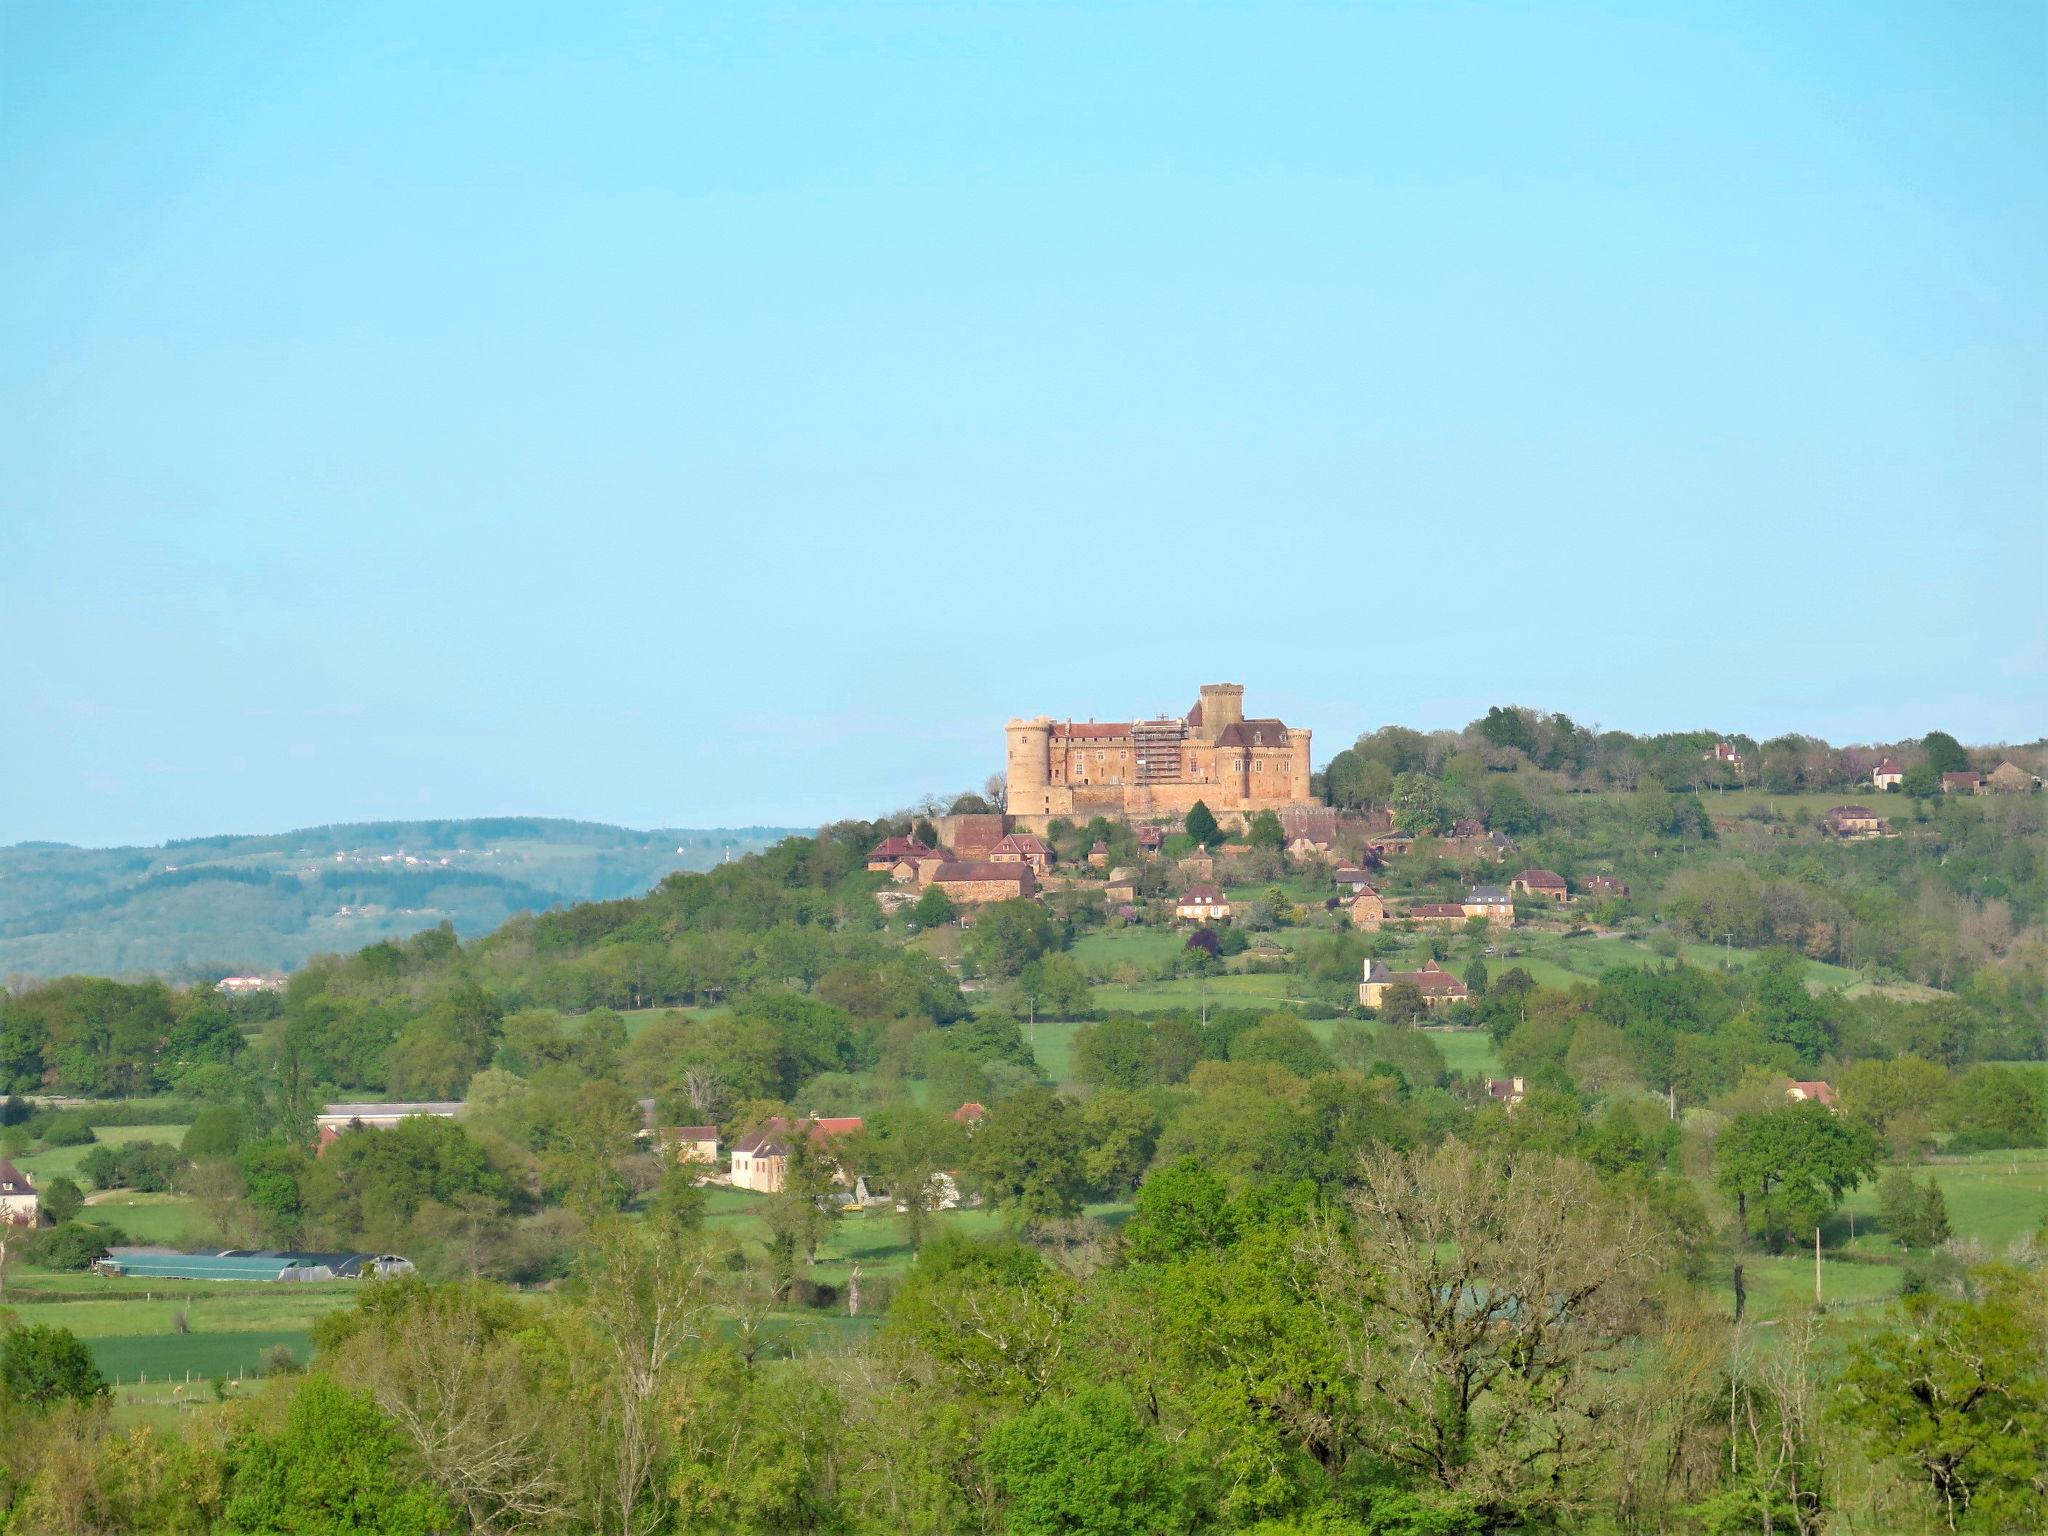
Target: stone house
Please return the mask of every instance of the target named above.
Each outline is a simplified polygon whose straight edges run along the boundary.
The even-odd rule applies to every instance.
[[[1493,885],[1474,886],[1467,892],[1462,905],[1462,911],[1467,918],[1484,918],[1496,923],[1513,926],[1515,919],[1513,901],[1508,891]]]
[[[1611,898],[1627,898],[1630,894],[1630,888],[1628,884],[1616,877],[1602,874],[1588,877],[1584,882],[1587,893],[1593,896]]]
[[[1009,833],[999,841],[988,855],[987,861],[995,863],[1021,863],[1029,865],[1036,873],[1044,874],[1054,862],[1053,850],[1045,840],[1034,833]]]
[[[1033,897],[1038,890],[1032,864],[1025,862],[990,862],[968,863],[949,862],[940,864],[932,873],[928,883],[943,889],[957,906],[968,906]]]
[[[1890,790],[1902,786],[1904,774],[1902,766],[1893,758],[1885,757],[1873,768],[1871,778],[1873,786],[1881,790]]]
[[[781,1191],[786,1176],[791,1137],[795,1134],[789,1122],[778,1115],[734,1144],[732,1151],[731,1181],[734,1187],[767,1194]],[[860,1132],[865,1127],[862,1117],[819,1117],[814,1114],[800,1124],[814,1146],[823,1150],[842,1137]],[[843,1170],[835,1170],[835,1182],[845,1182]]]
[[[660,1133],[660,1143],[676,1162],[715,1166],[718,1160],[719,1148],[719,1131],[715,1124],[665,1128]]]
[[[1388,988],[1397,983],[1407,983],[1415,987],[1425,1005],[1432,1008],[1466,1000],[1470,991],[1463,982],[1431,959],[1417,972],[1393,973],[1374,961],[1366,961],[1358,998],[1364,1007],[1379,1009]]]
[[[1362,891],[1376,888],[1369,871],[1361,867],[1353,866],[1339,866],[1334,874],[1335,881],[1340,890],[1355,895]]]
[[[1993,793],[2023,793],[2042,789],[2042,780],[2008,761],[2002,763],[1986,777],[1986,787]]]
[[[1986,784],[1985,777],[1973,771],[1944,772],[1941,777],[1941,787],[1944,794],[1974,794],[1983,792]]]
[[[1831,808],[1823,818],[1825,829],[1838,838],[1852,840],[1882,837],[1891,832],[1887,820],[1868,808],[1858,805],[1845,805]]]
[[[1091,868],[1106,868],[1109,860],[1109,846],[1102,840],[1098,839],[1091,846],[1086,856],[1086,861]]]
[[[1415,903],[1396,913],[1396,917],[1420,923],[1439,925],[1460,925],[1469,919],[1467,911],[1463,903]]]
[[[1230,920],[1232,913],[1231,905],[1220,889],[1212,884],[1196,883],[1188,888],[1176,901],[1175,918],[1204,923]]]
[[[1525,1079],[1518,1076],[1504,1079],[1490,1078],[1486,1079],[1486,1090],[1489,1100],[1511,1107],[1525,1098]]]
[[[1352,926],[1356,929],[1369,931],[1378,929],[1387,919],[1388,911],[1383,899],[1369,884],[1352,897],[1346,909]]]
[[[1813,1081],[1792,1080],[1787,1086],[1786,1095],[1791,1102],[1817,1102],[1830,1109],[1835,1107],[1835,1095],[1831,1085],[1824,1081]]]
[[[1569,900],[1568,884],[1561,875],[1546,869],[1526,869],[1516,875],[1510,883],[1510,889],[1516,893],[1564,904]]]
[[[900,861],[917,859],[933,855],[935,851],[913,836],[891,836],[878,844],[868,855],[866,868],[872,872],[888,871]]]

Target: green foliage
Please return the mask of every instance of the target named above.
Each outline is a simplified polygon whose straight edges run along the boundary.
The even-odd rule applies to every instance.
[[[1845,1194],[1875,1173],[1879,1148],[1871,1131],[1811,1101],[1737,1115],[1722,1132],[1715,1150],[1716,1182],[1724,1193],[1736,1200],[1747,1230],[1776,1245],[1813,1230],[1837,1207]]]
[[[104,1228],[70,1219],[40,1233],[33,1238],[32,1252],[37,1263],[46,1268],[63,1271],[83,1271],[105,1255],[108,1244],[108,1233]]]
[[[1166,1442],[1142,1420],[1121,1386],[1091,1386],[1062,1401],[1043,1401],[999,1426],[989,1438],[984,1453],[1005,1499],[1008,1530],[1020,1536],[1057,1536],[1061,1533],[1087,1533],[1091,1536],[1143,1536],[1184,1527],[1191,1489]]]
[[[162,1192],[170,1189],[177,1174],[187,1161],[177,1149],[151,1140],[114,1144],[102,1143],[92,1147],[79,1162],[79,1169],[96,1190],[127,1188],[148,1192]]]
[[[42,1215],[54,1224],[60,1226],[75,1217],[84,1205],[84,1194],[76,1182],[64,1175],[56,1175],[44,1180],[40,1190],[40,1207]]]
[[[2008,1146],[2040,1146],[2048,1136],[2048,1074],[2023,1072],[2007,1066],[1987,1064],[1974,1067],[1956,1082],[1948,1107],[1949,1119],[1959,1132],[1994,1132]]]
[[[911,906],[909,915],[922,928],[936,928],[953,922],[957,915],[955,905],[946,891],[939,885],[929,885]]]
[[[1088,1181],[1083,1161],[1083,1145],[1078,1123],[1066,1102],[1048,1088],[1029,1087],[996,1104],[975,1132],[969,1167],[988,1193],[1014,1220],[1026,1221],[1066,1217],[1078,1211]]]
[[[1905,1299],[1899,1321],[1874,1337],[1854,1345],[1837,1394],[1836,1415],[1863,1436],[1871,1456],[1892,1463],[1918,1489],[1929,1523],[1949,1529],[2039,1530],[2048,1516],[2039,1469],[2048,1464],[2048,1371],[2040,1348],[2042,1308],[2038,1277],[2000,1275],[1982,1299],[1962,1300],[1922,1293]]]
[[[214,1105],[201,1110],[180,1144],[180,1153],[189,1161],[234,1157],[247,1136],[247,1116],[237,1105]]]
[[[352,1391],[323,1374],[314,1374],[298,1388],[279,1430],[247,1435],[235,1449],[233,1491],[225,1508],[229,1528],[256,1536],[434,1536],[454,1528],[453,1515],[437,1495],[410,1479],[406,1442],[365,1393]]]
[[[1969,771],[1972,766],[1967,753],[1953,736],[1945,732],[1931,731],[1922,739],[1921,747],[1926,759],[1926,766],[1937,776],[1944,773]]]
[[[1285,830],[1277,814],[1270,810],[1261,810],[1254,815],[1248,831],[1248,841],[1254,847],[1278,852],[1286,845]]]
[[[1932,1249],[1951,1235],[1945,1200],[1938,1184],[1930,1177],[1922,1186],[1905,1170],[1895,1169],[1886,1173],[1878,1183],[1877,1191],[1880,1219],[1885,1229],[1906,1248]]]
[[[0,1399],[34,1410],[46,1410],[60,1401],[87,1402],[105,1398],[109,1390],[85,1345],[67,1329],[41,1324],[21,1325],[10,1323],[0,1327]]]
[[[1213,813],[1204,801],[1197,799],[1184,818],[1184,831],[1198,844],[1207,848],[1213,848],[1220,845],[1224,839],[1222,831]]]

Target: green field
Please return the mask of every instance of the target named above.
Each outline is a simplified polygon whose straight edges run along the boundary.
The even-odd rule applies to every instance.
[[[1932,1177],[1942,1191],[1952,1230],[1957,1236],[1979,1240],[1996,1257],[2013,1242],[2048,1221],[2048,1149],[2023,1149],[1972,1154],[1955,1160],[1904,1166],[1920,1182]],[[1853,1215],[1857,1231],[1853,1251],[1894,1255],[1901,1251],[1879,1225],[1875,1182],[1863,1185],[1845,1200],[1840,1221],[1843,1231],[1827,1233],[1831,1239],[1846,1239],[1848,1219]]]
[[[94,1144],[51,1148],[14,1159],[17,1165],[33,1179],[40,1181],[58,1175],[78,1178],[78,1165]],[[93,1127],[99,1143],[117,1145],[141,1141],[156,1141],[178,1147],[190,1126],[183,1124]]]

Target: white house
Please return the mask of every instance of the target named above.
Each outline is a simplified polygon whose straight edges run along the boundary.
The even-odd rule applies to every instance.
[[[34,1226],[38,1219],[40,1196],[34,1185],[25,1174],[8,1160],[0,1159],[0,1220],[15,1225]]]

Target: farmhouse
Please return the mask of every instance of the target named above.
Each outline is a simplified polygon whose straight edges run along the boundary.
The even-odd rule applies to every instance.
[[[1569,898],[1568,884],[1563,877],[1548,869],[1525,869],[1513,878],[1509,887],[1516,893],[1548,900],[1558,904],[1566,903]]]
[[[1587,893],[1596,896],[1614,898],[1627,898],[1630,894],[1630,888],[1628,884],[1616,877],[1605,874],[1589,876],[1584,883]]]
[[[0,1221],[14,1225],[35,1226],[39,1218],[40,1195],[34,1184],[10,1161],[0,1158]]]
[[[1831,1085],[1824,1081],[1810,1081],[1794,1080],[1788,1083],[1786,1094],[1788,1100],[1795,1102],[1817,1102],[1830,1109],[1835,1107],[1836,1100]]]
[[[1512,898],[1506,890],[1494,885],[1473,886],[1466,894],[1461,909],[1467,918],[1483,918],[1513,927],[1515,919]]]
[[[1971,794],[1983,792],[1986,782],[1985,777],[1973,771],[1942,773],[1941,786],[1944,794],[1964,793]]]
[[[792,1130],[789,1122],[778,1115],[734,1144],[732,1151],[731,1181],[734,1187],[765,1193],[778,1193],[782,1188],[786,1175]],[[813,1145],[822,1150],[841,1137],[860,1132],[865,1127],[862,1117],[821,1118],[813,1114],[803,1125]],[[844,1182],[843,1172],[835,1171],[835,1181]]]
[[[321,1152],[345,1131],[353,1129],[388,1129],[409,1118],[458,1118],[467,1107],[463,1101],[420,1101],[382,1103],[360,1102],[328,1104],[315,1119]]]
[[[1872,769],[1872,785],[1881,790],[1890,790],[1900,787],[1903,783],[1904,773],[1902,767],[1894,758],[1885,757]]]
[[[1525,1096],[1525,1079],[1519,1076],[1508,1078],[1486,1078],[1486,1090],[1489,1099],[1510,1107],[1522,1101]]]
[[[1144,824],[1137,827],[1136,838],[1141,852],[1155,854],[1161,851],[1166,837],[1166,831],[1158,825]]]
[[[1231,905],[1220,889],[1212,884],[1198,883],[1190,886],[1176,901],[1175,918],[1199,922],[1229,921],[1232,911]]]
[[[1730,767],[1739,774],[1742,770],[1744,759],[1734,744],[1724,740],[1719,742],[1708,752],[1704,755],[1704,760]]]
[[[1376,962],[1366,961],[1359,993],[1361,1005],[1376,1009],[1380,1007],[1387,989],[1398,982],[1415,986],[1426,1006],[1435,1007],[1466,1000],[1470,991],[1463,982],[1431,960],[1418,971],[1407,973],[1392,973]]]
[[[1881,837],[1889,834],[1891,830],[1887,820],[1868,808],[1858,805],[1832,807],[1823,818],[1825,829],[1837,838],[1855,840]]]
[[[1340,865],[1335,872],[1335,881],[1340,889],[1354,895],[1363,891],[1377,889],[1368,871],[1361,867]]]

